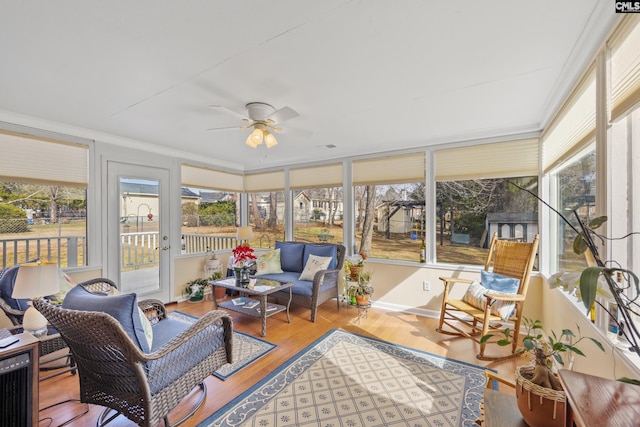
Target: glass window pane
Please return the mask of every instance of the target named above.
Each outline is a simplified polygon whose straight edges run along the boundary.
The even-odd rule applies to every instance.
[[[283,191],[269,192],[249,193],[249,223],[253,230],[254,237],[250,242],[251,247],[271,248],[275,247],[275,241],[284,241],[284,222],[285,200]]]
[[[45,261],[57,262],[60,268],[74,267],[87,265],[86,246],[87,207],[85,187],[69,187],[41,184],[30,184],[0,181],[0,257],[2,261],[2,267],[8,267],[31,260],[38,259]]]
[[[422,243],[425,236],[424,220],[425,216],[424,183],[420,182],[414,183],[354,186],[354,203],[356,242],[358,251],[370,257],[419,262]]]
[[[315,242],[341,243],[343,239],[342,227],[343,219],[343,194],[342,187],[325,187],[321,188],[298,189],[293,191],[294,241]]]
[[[537,177],[521,177],[516,178],[485,179],[436,182],[436,261],[442,263],[481,265],[485,262],[489,243],[492,235],[497,232],[499,238],[530,242],[538,232],[537,213],[537,199],[528,193],[508,183],[512,182],[537,194]]]
[[[234,249],[236,242],[236,229],[239,222],[238,214],[239,210],[237,205],[239,198],[239,194],[234,192],[209,190],[210,189],[190,188],[183,187],[181,200],[182,206],[182,253],[204,253],[209,250],[214,251]]]

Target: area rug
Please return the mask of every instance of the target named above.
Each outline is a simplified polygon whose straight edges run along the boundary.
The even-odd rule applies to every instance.
[[[264,340],[260,339],[234,329],[233,334],[232,350],[234,363],[223,365],[214,372],[213,375],[223,380],[229,377],[248,365],[262,357],[275,348],[276,345]],[[168,313],[169,317],[191,324],[198,318],[178,311],[173,311]]]
[[[485,368],[445,358],[414,349],[336,329],[333,329],[299,353],[267,377],[205,420],[199,427],[222,426],[260,426],[264,427],[299,426],[346,426],[350,427],[369,426],[390,426],[433,427],[472,426],[480,414],[480,403],[486,382]]]

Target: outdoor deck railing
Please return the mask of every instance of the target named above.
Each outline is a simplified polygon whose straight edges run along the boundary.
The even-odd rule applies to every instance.
[[[61,237],[18,238],[8,239],[0,239],[0,257],[2,269],[36,259],[57,263],[62,268],[75,267],[85,265],[86,255],[86,236],[63,236]],[[158,259],[159,236],[157,232],[134,232],[132,233],[121,233],[120,261],[122,266],[130,269],[157,263]],[[182,254],[205,253],[208,249],[213,251],[230,250],[237,246],[237,240],[235,236],[218,236],[194,234],[181,234]]]

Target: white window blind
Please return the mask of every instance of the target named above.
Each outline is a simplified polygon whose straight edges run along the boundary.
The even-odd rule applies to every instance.
[[[10,133],[0,133],[0,180],[35,183],[64,186],[87,186],[88,180],[88,146],[34,138]]]
[[[246,175],[244,178],[244,187],[246,192],[276,191],[284,190],[285,182],[285,178],[284,171],[274,171],[272,172],[268,172]]]
[[[181,178],[183,186],[201,188],[239,192],[243,192],[243,176],[241,175],[192,166],[183,164],[181,170]]]
[[[583,147],[587,143],[595,138],[596,89],[595,78],[595,70],[593,66],[568,99],[558,114],[544,132],[542,138],[542,166],[544,174],[560,163],[562,159],[567,158]]]
[[[389,184],[396,183],[425,182],[425,152],[420,152],[405,155],[380,157],[353,161],[353,185],[360,185]]]
[[[318,166],[295,169],[290,169],[290,188],[307,188],[330,187],[343,187],[343,174],[342,163]]]
[[[456,148],[437,150],[435,154],[435,171],[436,181],[447,181],[496,178],[530,176],[537,176],[539,164],[539,143],[537,138],[526,139],[477,145]]]
[[[640,101],[640,15],[628,15],[624,20],[615,34],[608,43],[610,50],[610,76],[611,98],[611,119],[616,120],[625,114]]]

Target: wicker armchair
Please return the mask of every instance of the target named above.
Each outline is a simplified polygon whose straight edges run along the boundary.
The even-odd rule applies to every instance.
[[[206,389],[203,381],[223,364],[231,362],[232,319],[229,315],[221,311],[211,311],[160,347],[147,353],[143,352],[114,317],[102,312],[73,310],[55,306],[41,299],[34,302],[35,307],[56,327],[71,350],[77,365],[80,381],[80,398],[82,402],[100,405],[106,407],[97,423],[104,425],[120,414],[142,426],[153,426],[164,419],[165,425],[169,425],[168,415],[197,385],[202,389],[200,401],[177,425],[193,414],[203,402]],[[164,321],[170,322],[163,304],[155,300],[140,301],[139,306],[147,313],[151,312],[160,327]],[[118,412],[111,416],[110,408]]]

